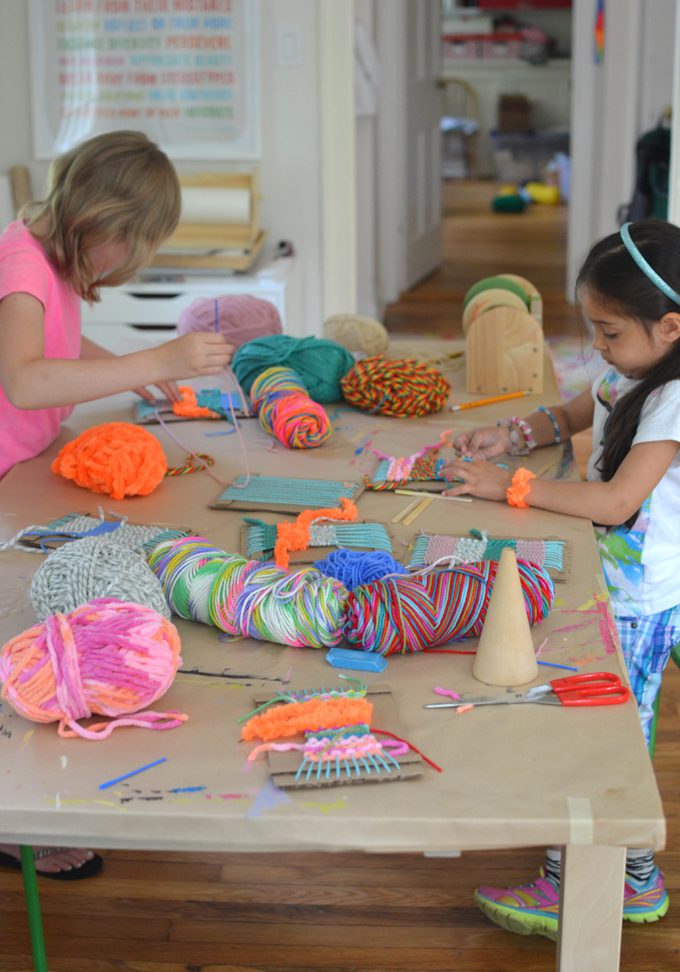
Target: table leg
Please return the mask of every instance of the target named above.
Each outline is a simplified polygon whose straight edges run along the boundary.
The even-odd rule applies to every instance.
[[[625,872],[625,848],[599,845],[572,844],[563,849],[559,930],[557,950],[557,972],[618,972],[620,956],[624,878]]]
[[[44,941],[40,900],[33,851],[31,846],[21,845],[20,850],[25,897],[35,972],[48,972],[47,960]]]

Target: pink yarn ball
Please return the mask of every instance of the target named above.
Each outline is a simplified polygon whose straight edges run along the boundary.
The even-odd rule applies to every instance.
[[[186,721],[187,716],[176,712],[139,711],[159,698],[170,686],[181,663],[179,635],[174,625],[152,609],[137,604],[102,598],[93,600],[66,614],[55,614],[7,642],[0,651],[0,679],[3,683],[2,695],[21,716],[40,723],[59,722],[59,736],[104,739],[118,726],[136,726],[155,729],[170,729]],[[93,713],[113,717],[113,721],[84,727],[77,720],[90,718]],[[136,712],[134,717],[119,717]]]
[[[269,301],[247,295],[225,295],[215,298],[197,298],[180,315],[177,326],[178,334],[182,335],[194,331],[215,331],[215,320],[217,316],[220,331],[231,345],[238,347],[256,338],[282,333],[282,326],[280,316],[276,306]]]

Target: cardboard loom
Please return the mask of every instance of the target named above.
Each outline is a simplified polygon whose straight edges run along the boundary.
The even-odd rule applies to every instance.
[[[307,509],[335,507],[340,506],[340,499],[344,497],[355,502],[365,489],[360,483],[346,481],[308,480],[252,474],[247,485],[243,476],[239,477],[210,504],[210,508],[217,509],[253,511],[264,510],[272,512],[293,513],[298,514]]]
[[[338,778],[302,779],[294,780],[302,760],[300,753],[296,751],[280,752],[270,751],[266,754],[272,781],[276,786],[285,789],[326,788],[333,786],[362,783],[385,783],[416,778],[422,775],[424,762],[420,755],[410,749],[407,754],[397,758],[401,769],[390,772],[384,769],[371,769],[370,773],[349,775],[341,774]],[[378,684],[367,688],[367,697],[374,706],[374,721],[376,725],[387,726],[398,736],[405,738],[404,731],[398,722],[396,707],[390,686]],[[256,696],[255,703],[260,705],[276,697],[276,692]],[[302,737],[295,737],[298,741],[302,741]]]
[[[152,424],[159,424],[159,419],[156,412],[160,413],[163,421],[168,423],[192,421],[215,421],[222,420],[230,421],[231,415],[227,404],[224,408],[224,414],[216,414],[212,416],[193,416],[179,415],[174,412],[170,400],[166,399],[160,399],[153,405],[143,400],[136,401],[133,405],[133,421],[137,424],[145,425]],[[231,392],[229,396],[236,418],[255,418],[254,413],[250,409],[246,415],[241,398],[238,392]]]
[[[264,542],[254,547],[253,542],[253,526],[249,524],[243,524],[240,530],[240,553],[249,559],[265,561],[273,559],[275,538],[272,543]],[[306,550],[290,550],[290,565],[312,565],[315,561],[325,559],[328,555],[340,548],[336,545],[310,545]],[[380,549],[391,553],[393,549],[393,539],[386,527],[382,524],[369,524],[362,521],[355,521],[345,524],[335,521],[328,521],[336,526],[348,525],[353,526],[379,527],[384,537],[384,544],[378,545],[367,543],[345,543],[344,546],[354,551],[365,552],[374,551]]]
[[[500,541],[509,541],[515,544],[514,551],[518,558],[534,562],[525,549],[525,545],[538,543],[558,545],[561,563],[559,567],[550,562],[539,563],[547,572],[555,582],[564,582],[568,579],[571,563],[571,542],[553,536],[516,538],[487,536],[487,542]],[[432,534],[422,533],[415,540],[411,557],[407,566],[411,568],[419,568],[428,566],[434,562],[434,558],[428,554],[428,545],[430,541],[437,539],[445,542],[450,541],[453,555],[457,543],[475,540],[474,536]],[[487,554],[481,557],[482,560],[494,559]],[[446,566],[442,564],[441,569],[446,570]]]

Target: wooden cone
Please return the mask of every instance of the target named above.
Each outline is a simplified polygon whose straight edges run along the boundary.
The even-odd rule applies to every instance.
[[[536,678],[538,671],[529,622],[527,618],[515,553],[511,548],[503,548],[488,607],[486,618],[472,667],[472,675],[480,681],[490,685],[515,686],[525,684]]]

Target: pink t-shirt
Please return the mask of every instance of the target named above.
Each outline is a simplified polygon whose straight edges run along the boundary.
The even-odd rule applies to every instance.
[[[10,224],[0,236],[0,300],[11,294],[20,292],[29,294],[41,302],[44,308],[44,358],[75,359],[80,357],[81,331],[80,299],[71,286],[58,276],[41,245],[22,222],[18,221]],[[59,433],[61,422],[71,414],[74,406],[66,406],[31,410],[17,409],[9,402],[0,385],[0,478],[18,462],[35,457],[54,441]]]

